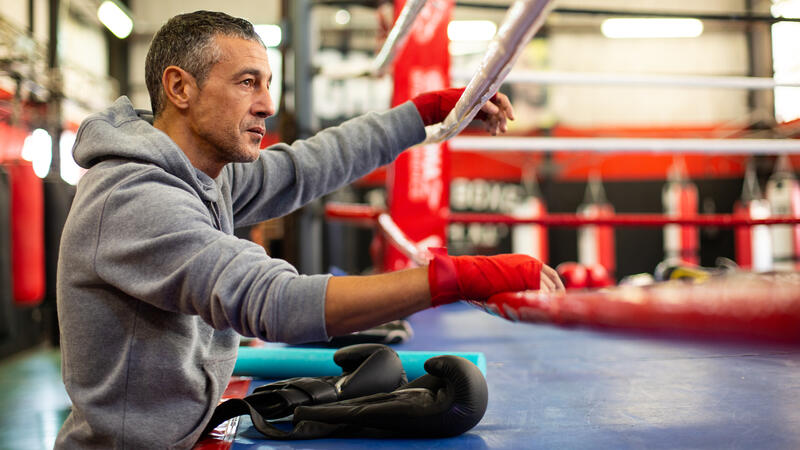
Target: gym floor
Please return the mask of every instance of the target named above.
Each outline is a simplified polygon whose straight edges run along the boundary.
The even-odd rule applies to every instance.
[[[59,428],[69,413],[70,402],[61,382],[59,349],[51,347],[42,347],[20,353],[0,362],[0,449],[15,450],[52,450]]]
[[[486,353],[490,404],[482,421],[473,430],[456,438],[436,440],[372,440],[340,439],[294,442],[263,441],[244,416],[232,449],[315,448],[567,448],[719,448],[800,449],[800,348],[781,344],[721,341],[664,335],[640,335],[511,323],[460,303],[418,313],[410,318],[416,337],[396,349]],[[51,449],[58,429],[68,412],[69,402],[60,381],[58,349],[42,348],[17,355],[0,363],[0,449]]]

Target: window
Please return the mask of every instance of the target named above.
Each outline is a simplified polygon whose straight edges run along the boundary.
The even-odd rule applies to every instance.
[[[778,81],[800,81],[800,22],[782,22],[772,25],[773,66],[774,70],[774,78]],[[776,87],[775,92],[775,114],[778,122],[785,122],[800,119],[800,87]],[[800,0],[773,0],[772,13],[773,17],[800,18]]]

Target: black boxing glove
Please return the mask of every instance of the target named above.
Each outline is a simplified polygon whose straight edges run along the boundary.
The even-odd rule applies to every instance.
[[[251,394],[241,399],[231,399],[218,405],[205,429],[204,434],[212,430],[225,420],[248,413],[257,427],[263,434],[262,427],[278,434],[282,433],[269,424],[268,420],[281,418],[292,414],[298,405],[315,405],[384,392],[390,392],[407,381],[400,359],[394,350],[382,344],[361,344],[342,348],[334,353],[334,362],[344,370],[341,376],[306,377],[293,378],[259,387]]]
[[[390,393],[372,395],[328,404],[297,407],[294,413],[294,429],[286,439],[306,439],[326,437],[368,437],[439,438],[459,435],[473,428],[483,417],[488,403],[488,389],[483,375],[475,365],[466,359],[450,355],[443,355],[429,359],[425,364],[426,374]]]

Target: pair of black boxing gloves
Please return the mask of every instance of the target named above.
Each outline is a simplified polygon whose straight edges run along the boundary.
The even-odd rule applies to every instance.
[[[426,361],[424,366],[426,374],[408,383],[399,357],[393,349],[381,344],[359,344],[340,349],[334,355],[334,361],[343,371],[342,376],[307,377],[290,379],[262,386],[244,398],[227,400],[216,408],[204,432],[209,432],[226,420],[248,413],[256,429],[267,438],[285,440],[336,437],[382,438],[439,438],[459,435],[474,427],[482,418],[487,407],[488,391],[485,379],[478,367],[466,359],[450,355],[437,356]],[[293,415],[291,428],[273,421]]]

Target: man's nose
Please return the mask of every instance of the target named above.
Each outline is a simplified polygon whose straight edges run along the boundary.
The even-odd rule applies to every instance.
[[[253,107],[254,109],[253,113],[257,116],[261,118],[266,118],[271,116],[275,114],[276,110],[274,102],[272,98],[268,89],[263,89],[263,93]]]

